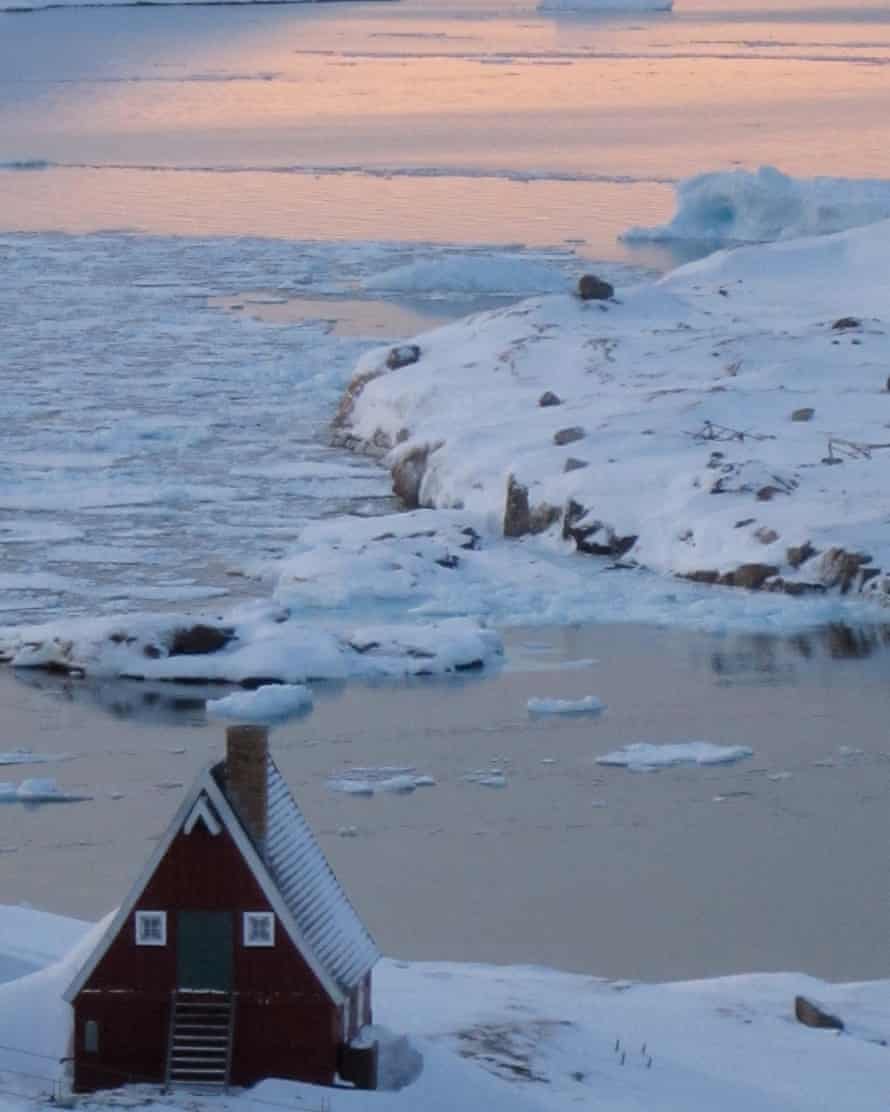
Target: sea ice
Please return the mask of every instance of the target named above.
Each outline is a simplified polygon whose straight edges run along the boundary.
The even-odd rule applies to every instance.
[[[57,754],[39,753],[24,749],[18,749],[12,751],[0,752],[0,766],[40,764],[67,760],[71,758],[71,754],[61,753]]]
[[[363,768],[353,767],[343,774],[332,777],[326,783],[330,790],[350,795],[371,796],[382,793],[405,794],[411,793],[418,787],[435,786],[436,782],[434,778],[428,775],[417,775],[416,770],[410,767],[396,767],[385,766]]]
[[[623,238],[631,242],[685,240],[715,243],[758,242],[832,233],[890,218],[890,182],[882,180],[856,180],[821,177],[809,179],[793,178],[768,165],[756,171],[738,170],[703,173],[681,181],[676,187],[677,212],[667,224],[650,228],[636,227],[624,233]]]
[[[527,709],[531,714],[542,715],[559,715],[594,714],[602,712],[606,705],[596,696],[591,695],[574,700],[540,697],[533,697],[528,700]]]
[[[506,253],[498,256],[474,254],[442,255],[390,269],[364,279],[365,288],[373,291],[408,293],[439,293],[528,295],[538,293],[568,292],[571,280],[565,264],[569,260],[573,268],[577,265],[572,255],[563,258],[563,268],[530,261],[520,255]]]
[[[752,756],[754,750],[745,746],[724,746],[702,741],[693,741],[681,743],[633,743],[596,758],[596,763],[600,765],[626,768],[633,771],[650,771],[677,766],[705,766],[731,764]]]
[[[54,803],[77,802],[88,800],[90,796],[64,791],[53,778],[28,778],[17,784],[13,782],[0,782],[0,803],[12,802],[33,803]]]
[[[311,690],[304,685],[282,684],[266,684],[252,691],[236,692],[219,699],[206,701],[206,710],[208,717],[234,719],[245,722],[271,722],[280,721],[309,710],[313,702]]]

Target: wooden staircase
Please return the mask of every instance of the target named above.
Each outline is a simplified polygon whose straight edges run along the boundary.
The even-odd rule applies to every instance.
[[[191,1086],[225,1088],[229,1082],[234,1031],[235,1008],[233,995],[226,993],[207,994],[180,991],[173,993],[166,1066],[165,1087],[178,1086]]]

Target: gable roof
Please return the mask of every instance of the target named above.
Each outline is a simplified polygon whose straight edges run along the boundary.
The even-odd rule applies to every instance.
[[[333,1001],[339,1005],[380,958],[374,942],[339,883],[275,763],[267,757],[268,821],[264,862],[217,780],[221,764],[206,766],[192,785],[141,873],[96,946],[63,996],[71,1003],[82,990],[120,932],[177,835],[184,829],[197,804],[207,801],[228,832],[293,943]]]

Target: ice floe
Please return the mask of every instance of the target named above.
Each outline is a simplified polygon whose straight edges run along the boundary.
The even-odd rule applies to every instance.
[[[345,679],[359,677],[427,675],[481,667],[498,659],[503,651],[499,636],[472,619],[452,618],[411,625],[371,625],[349,629],[309,624],[277,604],[257,603],[237,607],[224,618],[197,619],[186,615],[135,615],[124,618],[79,619],[0,629],[0,658],[16,667],[37,668],[90,677],[114,676],[147,680],[228,682],[256,688],[266,683],[300,684],[312,679]]]
[[[24,765],[52,763],[71,759],[71,755],[64,753],[53,754],[36,752],[26,749],[17,749],[5,752],[0,752],[0,766]]]
[[[574,715],[599,714],[607,707],[598,697],[590,695],[576,699],[564,699],[540,697],[533,697],[528,700],[527,707],[529,713],[536,715]]]
[[[27,778],[18,783],[12,782],[0,782],[0,803],[14,802],[27,803],[61,803],[85,801],[92,797],[85,794],[67,791],[60,787],[56,780],[51,778]]]
[[[692,741],[679,743],[632,743],[596,758],[596,764],[612,767],[622,767],[634,771],[649,771],[678,766],[710,766],[736,763],[753,755],[753,750],[745,746],[727,746],[701,741]]]
[[[327,785],[330,790],[348,795],[369,796],[380,794],[410,794],[419,787],[435,786],[436,781],[431,775],[419,774],[413,766],[381,766],[379,767],[353,767],[328,779]]]
[[[682,240],[716,243],[760,242],[832,233],[890,218],[890,180],[856,180],[826,177],[808,179],[794,178],[768,165],[755,171],[739,170],[703,173],[684,180],[676,186],[676,213],[667,224],[650,228],[634,227],[622,237],[629,241],[659,241]]]
[[[243,722],[277,722],[310,710],[313,704],[312,694],[308,686],[297,684],[265,684],[252,691],[236,692],[219,699],[206,701],[206,710],[208,717],[215,718],[236,719]]]
[[[563,268],[530,261],[521,255],[506,253],[499,255],[462,254],[437,256],[383,271],[364,280],[365,289],[383,292],[418,293],[502,294],[508,295],[565,292],[571,283],[563,261]]]

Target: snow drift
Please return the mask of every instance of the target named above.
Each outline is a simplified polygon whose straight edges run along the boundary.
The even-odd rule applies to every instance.
[[[684,240],[711,243],[751,243],[833,233],[890,218],[890,182],[879,180],[857,180],[825,177],[795,179],[772,167],[763,167],[753,172],[745,170],[704,173],[682,181],[676,186],[677,212],[667,224],[650,228],[633,227],[621,237],[630,242]]]

